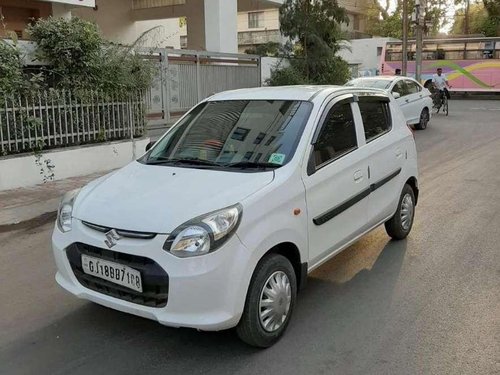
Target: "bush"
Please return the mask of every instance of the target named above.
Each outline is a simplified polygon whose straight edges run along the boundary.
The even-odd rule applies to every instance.
[[[98,75],[97,80],[94,85],[104,91],[119,91],[144,90],[150,88],[154,75],[154,67],[152,63],[143,59],[128,48],[116,45],[110,44],[104,48],[100,58]]]
[[[151,85],[154,72],[152,64],[136,55],[130,47],[119,46],[108,42],[103,39],[97,26],[93,23],[74,17],[69,20],[58,18],[51,18],[39,20],[27,29],[37,46],[36,51],[37,58],[49,64],[44,73],[54,87],[65,89],[98,89],[105,92],[141,90],[146,89]]]
[[[351,77],[351,72],[348,63],[339,56],[334,56],[324,62],[324,66],[323,69],[319,70],[315,78],[315,84],[342,85],[346,83]]]
[[[332,56],[322,61],[314,63],[314,69],[311,67],[306,67],[306,59],[288,58],[289,66],[279,66],[272,70],[270,79],[266,82],[272,86],[280,86],[305,84],[328,85],[343,85],[352,77],[348,63],[339,56]],[[309,72],[309,78],[307,75]]]
[[[277,67],[271,71],[271,76],[267,82],[271,86],[276,86],[297,85],[304,84],[308,83],[302,73],[292,66],[287,66],[283,67]]]
[[[0,41],[0,92],[9,93],[18,90],[22,86],[23,82],[22,62],[19,51],[15,45],[11,45],[1,40]]]
[[[51,68],[47,73],[56,86],[62,86],[70,88],[81,86],[88,82],[94,82],[98,78],[99,62],[103,40],[96,25],[75,17],[68,20],[61,18],[55,18],[41,19],[29,27],[28,31],[33,41],[37,44],[36,53],[38,59],[49,64]]]

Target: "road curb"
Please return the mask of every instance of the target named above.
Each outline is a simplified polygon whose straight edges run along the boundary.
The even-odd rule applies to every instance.
[[[45,224],[56,219],[57,215],[57,211],[53,211],[44,213],[36,217],[29,219],[16,223],[8,224],[4,224],[0,225],[0,233],[3,233],[20,230],[34,228]]]

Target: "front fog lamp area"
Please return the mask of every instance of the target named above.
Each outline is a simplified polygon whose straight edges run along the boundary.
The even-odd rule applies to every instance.
[[[236,230],[241,219],[242,208],[240,204],[198,217],[185,223],[172,232],[166,241],[163,248],[178,257],[183,258],[203,255],[215,251],[227,241]]]
[[[69,232],[72,228],[72,217],[73,205],[76,198],[79,192],[79,189],[68,192],[64,195],[59,207],[58,211],[57,222],[58,227],[63,233]]]

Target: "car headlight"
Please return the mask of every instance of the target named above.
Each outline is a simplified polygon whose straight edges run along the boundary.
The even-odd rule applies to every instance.
[[[81,189],[77,189],[66,193],[63,197],[58,210],[57,223],[59,229],[64,233],[69,232],[72,228],[72,217],[73,205],[76,198],[80,190]]]
[[[221,247],[231,236],[236,230],[241,220],[242,208],[239,204],[195,218],[183,224],[173,231],[164,244],[163,248],[178,257],[182,258],[203,255],[214,251]]]

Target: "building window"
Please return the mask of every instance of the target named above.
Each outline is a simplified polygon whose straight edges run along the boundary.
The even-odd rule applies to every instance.
[[[259,134],[254,141],[254,144],[260,144],[262,142],[266,135],[266,133],[262,133],[263,132],[259,133]]]
[[[233,139],[240,141],[244,141],[250,131],[250,129],[243,128],[239,127],[236,127],[231,137]]]
[[[377,47],[377,56],[381,56],[382,55],[383,47]]]
[[[275,136],[271,136],[268,140],[265,145],[268,146],[277,138]]]
[[[264,13],[265,12],[249,12],[248,15],[248,28],[261,28],[263,27]]]
[[[180,45],[181,49],[186,49],[187,47],[187,36],[180,36]]]
[[[358,14],[354,14],[353,17],[353,28],[355,31],[359,31],[360,27],[360,18]]]

